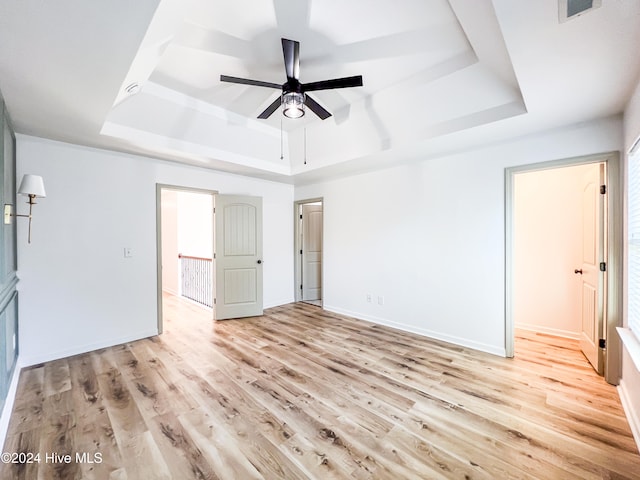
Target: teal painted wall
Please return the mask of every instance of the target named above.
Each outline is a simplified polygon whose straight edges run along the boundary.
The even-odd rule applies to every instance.
[[[18,281],[17,274],[16,233],[16,221],[13,217],[11,224],[6,225],[0,220],[0,411],[4,405],[11,380],[14,373],[18,354],[18,293],[16,287]],[[4,101],[0,92],[0,172],[2,176],[0,180],[0,187],[1,209],[6,204],[16,206],[16,142]]]

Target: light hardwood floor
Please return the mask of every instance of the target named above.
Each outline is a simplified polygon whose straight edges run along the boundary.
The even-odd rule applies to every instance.
[[[574,342],[519,331],[515,359],[504,359],[323,311],[314,305],[292,304],[267,310],[262,317],[213,323],[205,310],[174,297],[165,298],[165,331],[164,335],[36,366],[22,371],[4,452],[40,453],[40,462],[0,465],[1,479],[236,479],[447,479],[451,478],[594,479],[640,478],[640,459],[614,387],[593,373]],[[50,455],[71,455],[70,464]]]

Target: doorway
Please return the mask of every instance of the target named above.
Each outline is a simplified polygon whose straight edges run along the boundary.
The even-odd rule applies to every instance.
[[[295,241],[295,301],[300,301],[322,307],[323,296],[323,198],[317,198],[295,202],[295,219],[294,223]]]
[[[505,343],[507,356],[514,356],[515,327],[534,328],[541,332],[580,340],[581,347],[587,358],[609,383],[618,384],[620,372],[620,344],[614,328],[621,322],[621,201],[619,175],[619,160],[617,154],[605,154],[506,169],[506,314]],[[600,193],[600,185],[605,185],[604,194]],[[585,330],[588,334],[590,342],[585,341]]]
[[[156,190],[157,219],[158,313],[158,334],[163,332],[163,297],[167,295],[177,296],[211,310],[213,315],[214,286],[213,281],[213,197],[218,192],[200,189],[158,184]]]

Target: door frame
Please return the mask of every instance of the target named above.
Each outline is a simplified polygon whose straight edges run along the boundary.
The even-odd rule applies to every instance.
[[[321,235],[324,238],[324,227],[325,221],[324,202],[323,197],[314,198],[294,201],[293,218],[294,216],[294,292],[294,298],[296,302],[302,301],[302,292],[299,287],[302,281],[302,259],[299,252],[302,247],[301,240],[301,234],[302,234],[300,218],[301,205],[320,202],[323,208]],[[322,294],[321,303],[324,304],[324,294],[325,290],[324,285],[324,247],[323,245],[322,258],[322,273],[321,288]]]
[[[219,193],[218,191],[193,187],[156,183],[156,265],[157,287],[157,326],[159,335],[163,333],[163,321],[162,280],[162,223],[161,216],[162,210],[161,199],[162,190],[171,190],[181,192],[205,194],[213,196]],[[211,216],[212,227],[214,225],[213,210]],[[212,254],[214,250],[213,243],[211,249]]]
[[[515,174],[592,163],[606,163],[607,205],[607,226],[606,224],[607,246],[606,250],[607,262],[605,316],[606,344],[604,378],[609,384],[618,385],[621,376],[622,358],[621,343],[615,328],[622,325],[623,285],[622,265],[623,239],[622,240],[623,218],[622,187],[619,151],[583,156],[506,168],[505,173],[505,353],[507,357],[513,357],[515,348],[515,330],[513,312],[514,280],[514,230]]]

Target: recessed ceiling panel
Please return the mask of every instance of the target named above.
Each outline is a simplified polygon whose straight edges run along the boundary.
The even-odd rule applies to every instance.
[[[159,58],[149,80],[184,94],[228,108],[237,113],[254,118],[259,110],[248,102],[238,101],[238,96],[252,90],[244,86],[220,84],[220,74],[278,83],[286,82],[280,39],[295,21],[299,26],[300,58],[300,81],[311,82],[346,76],[363,75],[363,88],[317,92],[318,100],[334,110],[346,109],[352,101],[365,98],[472,49],[447,0],[412,0],[403,2],[402,8],[390,0],[355,0],[346,4],[336,1],[280,0],[260,2],[264,15],[245,15],[251,28],[235,27],[245,23],[244,17],[237,17],[243,5],[247,12],[255,2],[240,1],[229,7],[226,3],[191,0],[192,11],[186,13],[174,36]],[[264,101],[272,92],[252,95]],[[363,10],[368,12],[367,17],[352,21]],[[251,19],[255,16],[271,19],[262,23]],[[279,123],[275,117],[266,121],[274,125]]]
[[[189,5],[184,8],[184,21],[208,29],[225,33],[243,39],[248,40],[262,32],[276,27],[276,17],[272,2],[261,0],[190,0]]]
[[[333,0],[323,0],[312,3],[310,28],[322,32],[334,42],[340,45],[378,38],[382,38],[415,30],[421,30],[448,24],[456,25],[457,21],[447,0],[405,0],[392,2],[385,0],[357,0],[353,1]],[[414,47],[410,45],[404,46],[410,49]]]

